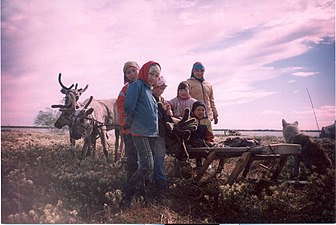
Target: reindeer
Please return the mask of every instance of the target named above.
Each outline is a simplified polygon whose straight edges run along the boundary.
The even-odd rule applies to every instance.
[[[51,105],[52,108],[58,108],[62,112],[60,116],[56,121],[54,125],[55,127],[60,129],[65,126],[67,125],[70,127],[72,123],[74,113],[76,108],[82,106],[82,103],[78,102],[79,97],[87,90],[88,86],[87,84],[84,88],[77,89],[78,85],[76,82],[75,90],[71,88],[75,85],[73,83],[71,86],[67,87],[62,83],[61,78],[61,73],[59,73],[58,79],[59,83],[62,88],[61,93],[65,94],[65,104],[63,105]],[[73,148],[75,145],[75,140],[71,138],[71,133],[70,134],[70,143]],[[70,128],[68,132],[72,132]]]
[[[86,105],[84,104],[90,100],[88,99],[83,102],[78,102],[79,98],[87,89],[88,85],[83,88],[77,89],[77,82],[76,85],[73,84],[67,87],[62,83],[61,78],[61,73],[59,73],[58,79],[59,83],[62,88],[61,93],[65,94],[65,105],[52,105],[51,108],[58,108],[62,112],[60,117],[57,120],[54,125],[60,129],[68,124],[69,129],[71,146],[75,147],[75,140],[72,133],[73,132],[72,125],[74,124],[76,108],[77,109]],[[113,124],[112,129],[115,129],[115,139],[116,137],[115,146],[115,161],[117,161],[119,157],[118,154],[119,146],[122,155],[123,147],[123,139],[120,133],[120,128],[117,122],[117,112],[115,104],[112,106],[110,108],[111,115],[113,118],[110,123]],[[111,100],[115,103],[115,98]],[[74,85],[76,87],[73,89]]]
[[[103,148],[103,152],[108,160],[107,141],[107,131],[115,129],[115,126],[113,112],[113,107],[114,109],[116,99],[95,100],[92,96],[84,102],[84,107],[81,107],[75,110],[73,122],[71,126],[71,138],[76,139],[84,138],[84,145],[82,151],[82,160],[87,156],[91,155],[91,149],[96,150],[96,139],[100,138]],[[90,105],[90,108],[87,107]]]

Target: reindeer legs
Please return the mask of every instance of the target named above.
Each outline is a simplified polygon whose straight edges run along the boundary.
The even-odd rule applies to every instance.
[[[108,160],[108,156],[107,143],[107,133],[106,128],[107,127],[103,126],[99,128],[99,134],[101,139],[101,143],[103,147],[103,151],[106,158],[106,160]]]

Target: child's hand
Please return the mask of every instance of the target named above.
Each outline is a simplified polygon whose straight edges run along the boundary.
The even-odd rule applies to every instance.
[[[217,124],[218,122],[218,117],[214,117],[214,124]]]
[[[167,110],[171,110],[171,105],[168,103],[165,104],[165,109]]]
[[[168,103],[167,102],[164,106],[166,113],[168,116],[173,116],[173,113],[171,109],[171,105]]]

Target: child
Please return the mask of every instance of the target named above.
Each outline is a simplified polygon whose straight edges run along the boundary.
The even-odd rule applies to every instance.
[[[212,128],[210,119],[206,117],[206,105],[201,101],[197,101],[193,103],[191,111],[191,117],[193,117],[197,119],[197,130],[191,132],[191,134],[190,138],[187,143],[188,144],[189,144],[193,147],[209,147],[213,146],[214,142],[214,136]],[[200,157],[196,157],[196,169],[200,169],[202,165],[202,160]]]
[[[133,140],[137,151],[138,161],[138,168],[128,181],[124,189],[122,199],[120,203],[120,207],[130,207],[132,197],[137,190],[144,192],[145,181],[151,180],[153,172],[154,165],[153,152],[157,138],[159,134],[158,125],[158,105],[151,91],[152,86],[158,81],[160,74],[161,68],[159,64],[153,61],[149,61],[143,65],[139,72],[138,79],[129,85],[126,94],[124,105],[124,109],[126,116],[125,122],[127,127],[130,127]]]
[[[204,73],[205,69],[201,62],[195,62],[193,65],[192,69],[191,76],[187,81],[187,82],[190,86],[190,95],[197,100],[203,101],[205,103],[207,111],[207,115],[211,121],[214,120],[214,124],[218,124],[218,113],[215,105],[213,92],[212,85],[204,79]]]
[[[182,118],[184,114],[185,109],[187,108],[191,109],[192,105],[196,100],[190,96],[190,89],[189,85],[185,80],[178,85],[177,92],[177,96],[169,101],[167,102],[170,104],[173,114],[172,116],[179,118]]]
[[[167,120],[165,119],[166,109],[165,107],[166,103],[162,95],[167,86],[164,78],[161,75],[158,81],[153,87],[152,92],[158,104],[159,129],[159,136],[157,139],[155,147],[154,168],[153,180],[154,180],[159,195],[165,191],[166,187],[166,179],[165,174],[164,159],[166,151],[166,146],[165,139],[167,127],[166,124]]]
[[[125,142],[125,151],[127,159],[126,172],[127,170],[127,182],[132,174],[136,171],[138,166],[137,161],[137,154],[131,134],[130,128],[125,127],[126,124],[125,119],[126,116],[124,112],[124,103],[126,95],[126,92],[128,88],[129,84],[137,80],[140,67],[135,61],[129,61],[124,64],[123,72],[124,74],[124,87],[122,88],[116,101],[116,103],[118,114],[118,122],[122,129],[121,132],[124,138]]]

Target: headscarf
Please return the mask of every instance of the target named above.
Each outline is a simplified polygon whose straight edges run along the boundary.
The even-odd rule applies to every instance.
[[[131,81],[127,78],[126,74],[126,70],[130,67],[134,67],[139,70],[140,68],[138,64],[134,61],[129,61],[125,63],[123,68],[124,78],[124,84],[128,83],[126,82],[130,82]]]
[[[150,71],[159,69],[160,71],[161,69],[160,65],[156,62],[152,61],[149,61],[143,65],[140,70],[138,75],[138,79],[143,80],[147,85],[148,83],[148,75]]]

